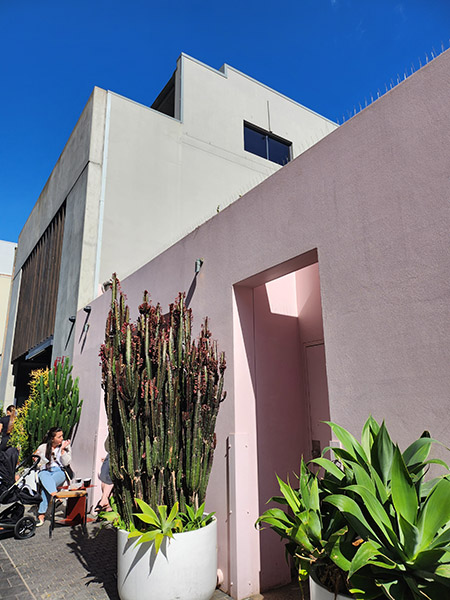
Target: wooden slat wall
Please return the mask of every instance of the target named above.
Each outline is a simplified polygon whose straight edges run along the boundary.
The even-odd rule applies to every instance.
[[[17,359],[53,333],[55,320],[62,248],[65,216],[65,203],[52,221],[38,242],[23,266],[12,356],[12,361]]]

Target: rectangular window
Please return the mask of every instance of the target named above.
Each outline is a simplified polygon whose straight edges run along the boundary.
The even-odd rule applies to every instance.
[[[285,164],[291,160],[291,142],[283,139],[247,123],[244,122],[244,149],[247,151],[281,165]]]

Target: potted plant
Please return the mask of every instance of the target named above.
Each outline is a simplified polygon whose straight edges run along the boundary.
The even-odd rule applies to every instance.
[[[335,461],[323,457],[310,461],[322,470],[313,474],[302,462],[298,490],[279,480],[283,497],[273,499],[288,505],[292,512],[271,508],[258,519],[258,523],[265,522],[288,541],[288,550],[295,558],[299,567],[299,578],[313,577],[311,598],[316,598],[316,583],[327,583],[332,598],[342,591],[343,581],[351,597],[362,600],[380,600],[387,598],[395,600],[416,600],[445,598],[450,595],[450,475],[447,465],[439,459],[427,460],[434,440],[426,432],[403,452],[392,441],[384,424],[379,425],[371,416],[364,425],[360,443],[346,430],[334,423],[329,424],[342,447],[333,449]],[[430,462],[445,467],[445,474],[428,482],[425,476]]]
[[[220,403],[224,399],[223,384],[225,359],[223,354],[219,355],[205,319],[197,340],[191,338],[191,311],[184,305],[184,297],[181,293],[164,316],[159,305],[153,306],[146,291],[135,323],[131,323],[128,309],[116,275],[112,279],[112,301],[107,321],[105,341],[100,352],[106,412],[108,420],[111,477],[114,484],[113,498],[114,512],[105,514],[118,528],[118,587],[121,600],[151,599],[209,600],[216,586],[217,561],[216,556],[216,520],[212,517],[203,515],[204,501],[216,443],[215,425]]]

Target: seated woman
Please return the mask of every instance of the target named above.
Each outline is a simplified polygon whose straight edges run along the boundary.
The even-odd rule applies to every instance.
[[[38,521],[36,526],[38,527],[44,524],[45,516],[51,497],[57,493],[57,488],[63,484],[66,478],[66,474],[64,468],[70,464],[71,456],[70,440],[63,440],[63,432],[61,428],[53,427],[47,433],[42,444],[38,448],[35,454],[40,457],[38,478],[42,486],[42,500],[38,508]]]
[[[10,435],[14,426],[15,421],[16,417],[16,409],[14,405],[9,405],[7,408],[5,417],[0,418],[0,432],[2,436],[0,444],[0,451],[5,451],[10,438]]]

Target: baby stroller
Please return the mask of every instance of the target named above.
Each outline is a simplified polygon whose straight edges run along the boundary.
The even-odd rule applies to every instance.
[[[19,451],[15,448],[9,447],[4,451],[0,453],[0,528],[14,530],[14,536],[18,539],[26,539],[33,536],[36,526],[36,520],[30,515],[24,516],[25,509],[24,504],[38,504],[41,500],[41,496],[27,485],[26,479],[32,472],[36,470],[39,460],[33,460],[33,464],[23,471],[19,479],[15,482],[15,473],[28,461],[26,460],[17,466]]]

